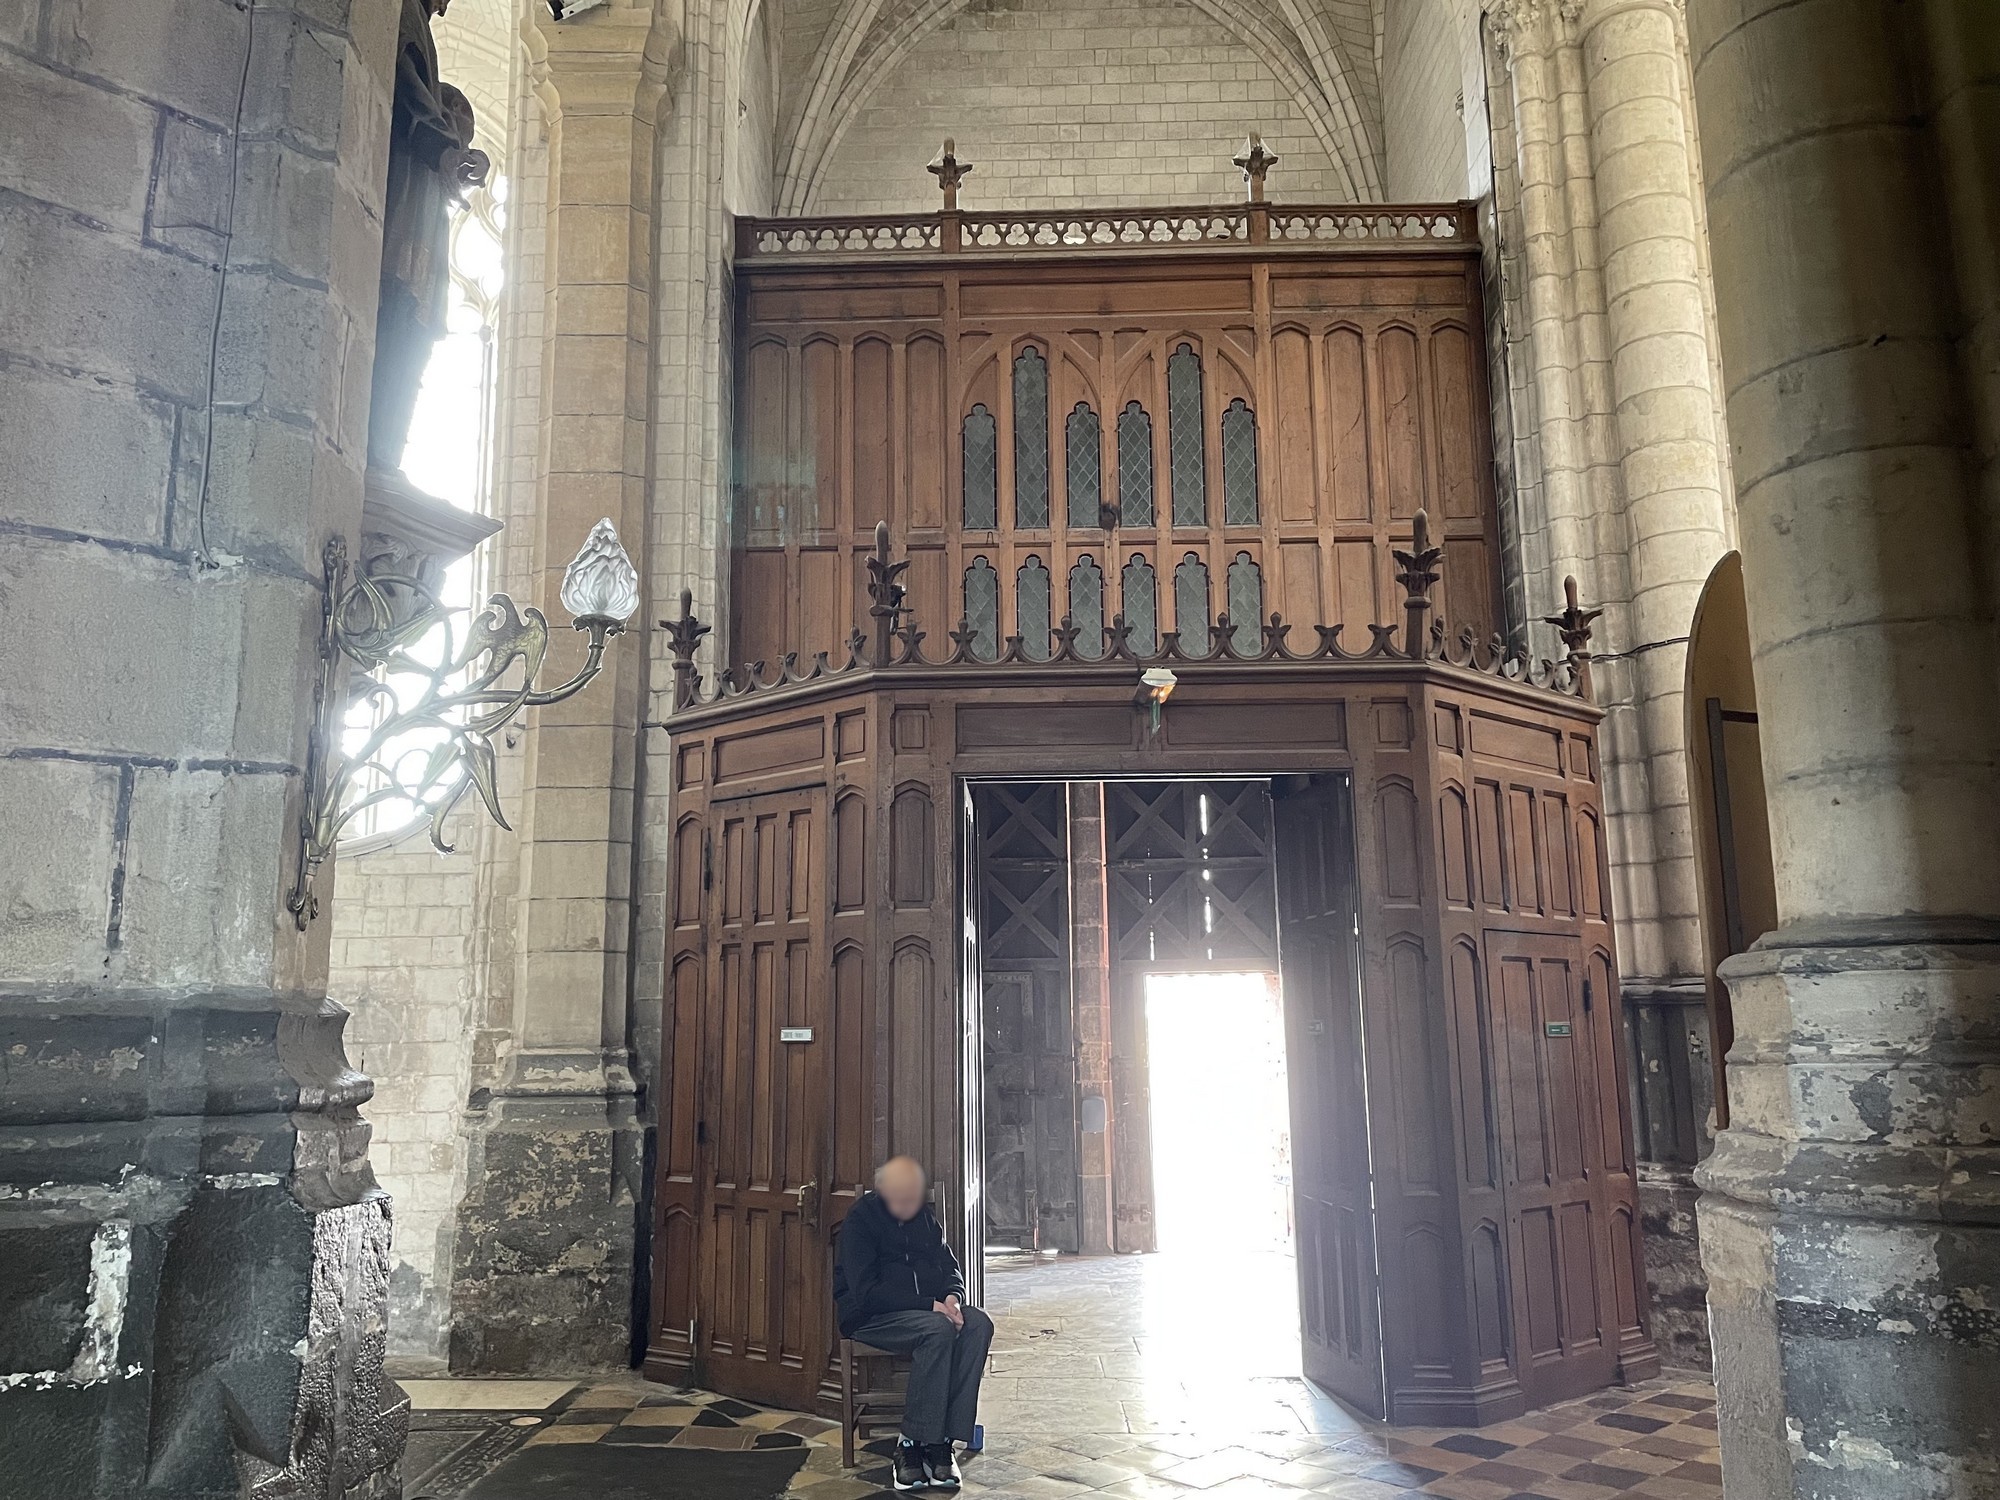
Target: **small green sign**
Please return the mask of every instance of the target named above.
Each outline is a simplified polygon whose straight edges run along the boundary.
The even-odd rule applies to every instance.
[[[1545,1023],[1545,1035],[1549,1037],[1570,1037],[1572,1033],[1571,1023],[1550,1021]]]

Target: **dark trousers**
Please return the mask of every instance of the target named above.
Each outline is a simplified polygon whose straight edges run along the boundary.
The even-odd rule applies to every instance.
[[[857,1341],[894,1352],[912,1355],[901,1434],[914,1442],[929,1444],[955,1440],[969,1444],[973,1437],[979,1387],[994,1329],[991,1319],[976,1306],[964,1306],[962,1330],[943,1314],[932,1310],[916,1310],[883,1315],[859,1327],[853,1336]]]

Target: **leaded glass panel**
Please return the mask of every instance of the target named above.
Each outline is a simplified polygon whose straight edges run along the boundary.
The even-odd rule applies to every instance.
[[[1184,649],[1199,655],[1209,649],[1211,635],[1210,622],[1209,569],[1196,555],[1190,551],[1176,569],[1174,577],[1174,623]]]
[[[1128,403],[1120,414],[1117,423],[1118,505],[1121,525],[1140,527],[1154,525],[1154,481],[1152,423],[1150,416],[1137,400]]]
[[[1051,654],[1051,574],[1038,557],[1030,556],[1017,571],[1017,592],[1016,599],[1017,629],[1023,640],[1023,655],[1032,660],[1047,660]]]
[[[1039,351],[1031,347],[1022,350],[1015,360],[1013,371],[1014,480],[1015,526],[1022,528],[1046,528],[1050,522],[1049,388],[1047,363]]]
[[[1207,525],[1201,358],[1188,343],[1182,343],[1168,361],[1168,421],[1172,522],[1175,527],[1198,527]]]
[[[971,654],[981,660],[993,661],[999,654],[999,582],[997,572],[985,557],[979,555],[967,569],[964,577],[965,617],[974,636]]]
[[[963,490],[964,527],[975,530],[991,530],[997,526],[997,424],[993,413],[983,404],[976,404],[964,418],[962,434]]]
[[[1066,420],[1066,468],[1068,525],[1073,528],[1095,528],[1102,525],[1101,433],[1099,416],[1086,402],[1078,402]]]
[[[1129,629],[1130,650],[1142,657],[1158,650],[1156,574],[1151,565],[1136,553],[1123,568],[1121,577],[1122,613]]]
[[[1235,650],[1242,655],[1255,655],[1261,650],[1262,640],[1261,624],[1263,605],[1261,569],[1247,552],[1239,552],[1228,569],[1227,578],[1228,611],[1232,624],[1232,639]]]
[[[1094,660],[1103,654],[1104,598],[1104,575],[1100,568],[1087,553],[1071,569],[1068,576],[1069,615],[1072,625],[1078,632],[1075,648],[1077,655]]]
[[[1221,447],[1223,467],[1224,517],[1226,526],[1255,525],[1259,519],[1258,477],[1255,414],[1241,398],[1232,401],[1223,416],[1221,426]]]

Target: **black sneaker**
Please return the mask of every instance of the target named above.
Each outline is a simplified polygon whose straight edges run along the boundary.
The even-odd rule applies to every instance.
[[[962,1476],[954,1456],[952,1443],[948,1440],[942,1443],[926,1445],[923,1449],[923,1466],[933,1487],[954,1489],[960,1487]]]
[[[908,1440],[897,1443],[892,1460],[892,1480],[894,1490],[901,1491],[926,1488],[931,1482],[925,1461],[929,1449]]]

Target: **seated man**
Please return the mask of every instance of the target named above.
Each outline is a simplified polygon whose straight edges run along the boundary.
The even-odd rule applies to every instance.
[[[875,1192],[864,1196],[846,1215],[841,1226],[834,1289],[841,1335],[886,1350],[913,1355],[901,1439],[893,1456],[894,1489],[958,1486],[961,1476],[953,1455],[953,1440],[969,1444],[973,1438],[979,1387],[994,1325],[981,1310],[964,1302],[964,1276],[925,1197],[926,1181],[922,1167],[911,1157],[896,1157],[875,1173]]]

